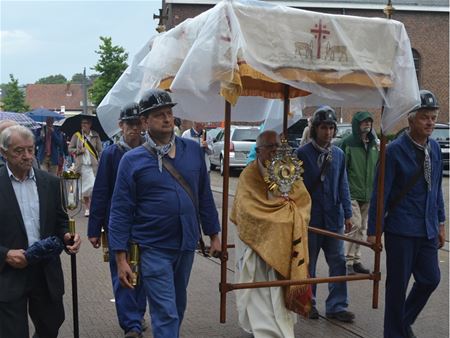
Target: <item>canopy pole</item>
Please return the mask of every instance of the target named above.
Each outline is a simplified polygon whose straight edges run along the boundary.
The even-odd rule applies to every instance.
[[[284,85],[284,93],[283,120],[283,135],[285,139],[287,139],[288,133],[288,116],[290,109],[290,105],[289,90],[290,86],[288,85]]]
[[[372,248],[375,250],[374,273],[376,277],[374,280],[373,289],[372,306],[375,310],[378,308],[379,288],[379,284],[381,277],[380,268],[380,264],[382,247],[381,243],[382,227],[382,223],[384,216],[384,189],[385,167],[386,146],[387,140],[383,132],[382,128],[380,128],[381,135],[380,144],[380,151],[379,158],[380,158],[378,170],[377,193],[376,225],[376,234],[375,246]],[[391,0],[389,0],[383,11],[387,19],[391,20],[394,10]],[[381,113],[381,121],[383,116],[385,105],[384,100]],[[385,88],[385,94],[388,92]]]
[[[377,197],[376,220],[376,228],[375,237],[376,235],[375,245],[373,248],[375,252],[374,269],[373,273],[376,277],[374,280],[373,289],[372,308],[376,309],[378,308],[379,284],[381,278],[380,267],[381,255],[382,247],[381,243],[382,227],[382,221],[384,217],[384,190],[385,168],[385,161],[386,145],[387,141],[386,137],[383,133],[383,131],[381,128],[380,152],[379,159],[377,189]],[[383,104],[382,110],[381,117],[383,116],[384,106]]]
[[[231,104],[227,101],[225,101],[225,110],[224,133],[224,144],[223,173],[223,182],[222,205],[222,236],[221,249],[222,253],[221,258],[221,279],[219,287],[220,291],[220,323],[225,323],[226,319],[226,294],[228,290],[227,287],[227,264],[228,256],[227,247],[228,225],[228,211],[229,189],[229,163],[230,141],[231,108]]]

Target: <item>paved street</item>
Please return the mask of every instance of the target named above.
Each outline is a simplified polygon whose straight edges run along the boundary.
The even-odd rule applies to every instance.
[[[80,329],[80,338],[113,338],[122,336],[121,330],[117,323],[109,275],[108,265],[102,262],[102,254],[100,250],[93,249],[86,239],[86,217],[76,216],[77,230],[83,237],[82,251],[77,255]],[[219,337],[236,338],[250,338],[251,335],[244,333],[238,326],[235,300],[233,292],[227,295],[227,319],[225,324],[219,324],[219,295],[218,286],[220,278],[220,268],[219,261],[215,259],[206,259],[197,254],[192,273],[189,290],[189,303],[180,335],[185,338]],[[371,309],[372,295],[372,284],[368,281],[356,281],[348,284],[350,305],[349,309],[356,313],[355,324],[343,324],[322,318],[316,321],[300,319],[295,328],[296,337],[327,337],[340,338],[363,337],[382,337],[382,327],[385,268],[383,263],[378,309]],[[418,337],[449,338],[449,257],[448,248],[439,252],[442,276],[440,286],[435,292],[413,328]],[[65,338],[73,337],[72,328],[72,311],[70,272],[70,259],[63,253],[63,265],[65,270],[66,290],[65,300],[66,310],[66,320],[60,332],[60,337]],[[219,212],[221,212],[221,198],[222,182],[219,174],[215,172],[210,176]],[[327,285],[318,285],[318,307],[320,314],[324,315],[324,304],[327,293]],[[231,248],[228,266],[228,282],[234,281],[234,254]],[[363,252],[364,263],[369,266],[373,266],[373,253],[368,249]],[[323,257],[318,266],[318,276],[327,276],[326,264]],[[234,193],[237,180],[237,173],[230,180],[230,194]],[[229,243],[233,243],[234,233],[233,225],[229,226]],[[445,178],[446,204],[448,207],[448,188],[449,180]],[[145,334],[145,338],[152,337],[149,329]],[[149,315],[145,317],[149,322]]]

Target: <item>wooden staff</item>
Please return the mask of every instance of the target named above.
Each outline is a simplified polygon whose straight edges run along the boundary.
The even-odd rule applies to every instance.
[[[230,290],[227,290],[227,264],[228,256],[227,247],[228,225],[228,221],[229,177],[229,162],[230,140],[231,109],[231,104],[227,101],[225,101],[224,142],[223,175],[222,211],[222,238],[221,273],[221,280],[219,288],[220,290],[220,323],[225,323],[226,319],[226,293]]]

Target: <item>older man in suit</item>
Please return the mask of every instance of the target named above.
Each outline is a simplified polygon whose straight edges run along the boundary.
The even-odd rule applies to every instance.
[[[34,243],[51,236],[57,236],[62,240],[70,253],[76,253],[81,245],[78,233],[72,238],[68,230],[68,218],[63,209],[58,178],[31,166],[34,156],[34,136],[30,130],[22,126],[12,126],[3,131],[0,138],[0,149],[6,165],[0,168],[0,218],[2,222],[0,229],[0,337],[28,338],[28,312],[36,330],[34,337],[56,338],[60,327],[64,320],[64,308],[63,303],[64,283],[60,257],[56,255],[33,264],[29,264],[24,251]]]

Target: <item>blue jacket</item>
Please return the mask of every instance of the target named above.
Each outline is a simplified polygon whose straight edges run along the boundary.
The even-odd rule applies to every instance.
[[[384,216],[383,231],[399,235],[415,237],[426,237],[430,239],[437,237],[439,223],[445,222],[445,214],[442,190],[442,163],[440,147],[434,140],[429,139],[432,171],[431,176],[432,186],[429,192],[423,174],[412,189],[407,193],[395,207],[386,214],[386,206],[390,205],[391,201],[396,198],[405,185],[409,183],[419,169],[420,165],[417,160],[416,147],[405,133],[388,145],[386,152],[386,158],[384,188]],[[377,199],[377,191],[376,187],[378,174],[378,169],[374,183],[375,187],[373,191],[369,212],[368,235],[375,235],[375,230]]]
[[[51,142],[51,153],[50,157],[52,165],[57,165],[58,163],[59,156],[63,156],[63,137],[61,132],[53,127],[53,130],[51,134],[52,139]],[[37,156],[37,160],[41,164],[45,157],[46,128],[46,126],[44,126],[41,131],[36,138],[36,146],[38,147]]]
[[[333,145],[332,148],[332,159],[331,164],[327,170],[324,182],[321,184],[312,192],[311,191],[319,177],[321,168],[317,165],[317,160],[320,154],[311,143],[307,144],[297,149],[296,153],[298,157],[303,163],[304,172],[303,179],[306,187],[310,193],[312,200],[311,216],[310,225],[316,227],[336,232],[342,230],[344,223],[344,219],[351,218],[352,214],[351,202],[346,170],[345,165],[345,157],[343,151],[339,148]]]
[[[100,237],[102,228],[106,230],[108,226],[111,203],[111,200],[113,192],[120,160],[126,151],[116,143],[105,148],[101,155],[98,170],[93,189],[88,226],[88,237]]]
[[[136,241],[140,246],[191,251],[195,250],[200,236],[196,210],[191,199],[184,189],[167,171],[164,167],[160,173],[157,158],[149,153],[144,147],[140,146],[126,153],[123,157],[119,166],[115,188],[113,193],[109,226],[109,237],[112,250],[126,251],[130,240]],[[169,160],[190,186],[193,193],[198,198],[199,212],[203,230],[206,235],[213,235],[220,231],[218,216],[212,193],[204,159],[204,153],[198,144],[191,140],[176,137],[176,157]]]

